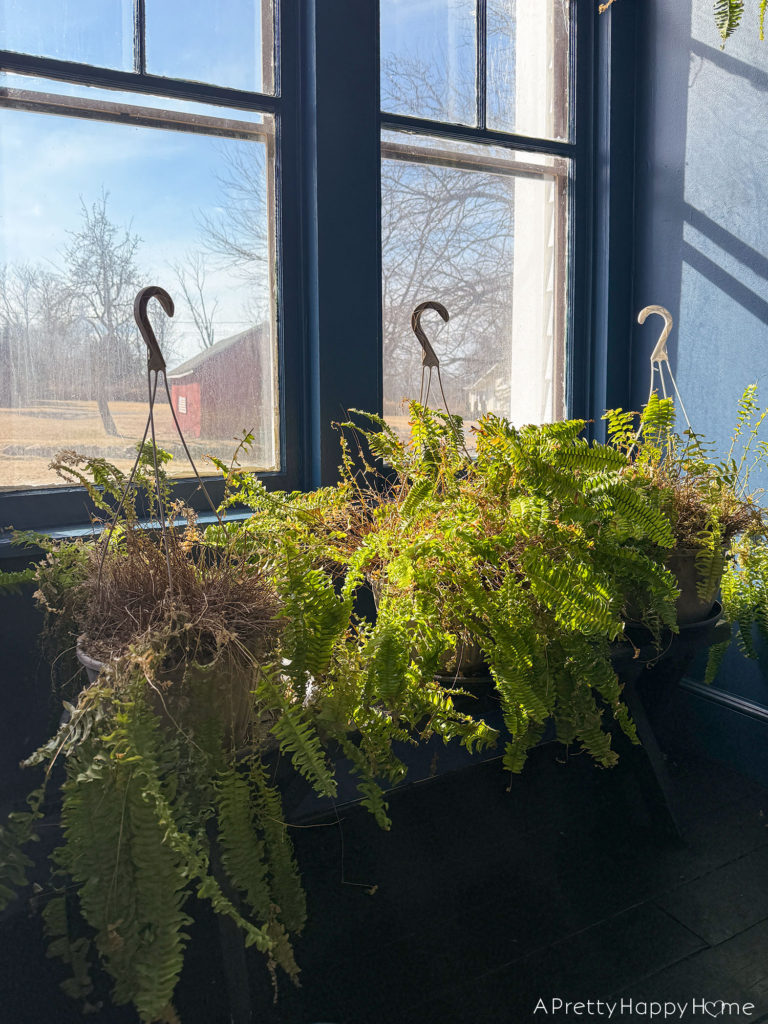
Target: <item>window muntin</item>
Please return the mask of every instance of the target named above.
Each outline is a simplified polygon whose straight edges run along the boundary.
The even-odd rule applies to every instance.
[[[102,120],[177,127],[186,131],[200,130],[203,134],[250,138],[259,134],[255,127],[264,123],[264,113],[254,109],[244,109],[168,97],[111,88],[105,89],[79,83],[55,81],[32,75],[0,72],[0,86],[3,90],[0,105],[20,109],[65,113]]]
[[[382,257],[384,413],[391,425],[405,433],[407,419],[402,400],[420,396],[421,350],[410,329],[410,313],[421,300],[437,299],[447,306],[451,318],[445,326],[436,314],[425,314],[424,323],[440,361],[445,394],[451,412],[473,422],[486,410],[503,415],[517,423],[550,421],[564,415],[564,326],[566,282],[568,161],[561,158],[387,130],[382,136]],[[442,404],[437,384],[433,381],[432,404]]]

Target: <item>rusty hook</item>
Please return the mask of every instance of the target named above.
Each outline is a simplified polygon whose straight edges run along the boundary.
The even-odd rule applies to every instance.
[[[173,301],[169,294],[160,286],[149,286],[139,290],[134,303],[134,316],[140,332],[148,350],[148,370],[153,371],[166,371],[166,363],[159,346],[149,319],[147,309],[148,303],[151,298],[156,298],[168,316],[173,317],[175,309]]]
[[[435,310],[440,315],[444,322],[448,322],[449,316],[447,309],[437,301],[425,301],[418,305],[412,313],[411,326],[422,348],[422,367],[439,367],[439,361],[430,342],[420,324],[421,314],[428,309]]]

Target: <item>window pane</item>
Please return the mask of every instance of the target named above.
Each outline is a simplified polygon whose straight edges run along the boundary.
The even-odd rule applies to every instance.
[[[123,70],[133,70],[133,0],[0,0],[0,36],[3,48],[35,55],[86,63]]]
[[[488,126],[495,129],[546,138],[564,139],[568,137],[568,106],[569,0],[488,0],[487,101]]]
[[[462,124],[476,124],[476,0],[416,0],[387,0],[381,4],[381,106],[385,111]]]
[[[147,69],[149,73],[251,91],[272,93],[274,78],[273,13],[271,0],[219,0],[214,5],[208,0],[146,0],[147,54]]]
[[[564,415],[564,322],[568,162],[551,157],[388,132],[382,138],[382,236],[385,416],[395,428],[405,433],[407,421],[402,401],[419,397],[421,385],[421,350],[409,324],[414,306],[426,300],[439,300],[448,310],[451,319],[444,326],[436,313],[425,313],[422,323],[440,361],[443,384],[450,411],[473,423],[486,410],[508,417],[517,424],[548,421]],[[441,406],[439,384],[433,377],[429,405]]]
[[[125,469],[131,465],[146,417],[146,353],[133,319],[132,304],[139,287],[161,284],[175,299],[176,314],[171,320],[155,307],[156,332],[167,363],[171,397],[186,439],[201,472],[212,471],[206,453],[229,457],[242,430],[254,431],[256,442],[249,460],[255,468],[275,469],[279,463],[273,284],[273,171],[271,125],[267,123],[260,139],[243,140],[0,108],[0,400],[0,488],[60,484],[48,464],[62,448],[105,457]],[[164,395],[157,412],[159,442],[173,453],[172,473],[191,476]]]

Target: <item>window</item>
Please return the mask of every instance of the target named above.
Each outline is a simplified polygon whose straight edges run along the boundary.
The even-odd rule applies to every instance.
[[[0,111],[0,488],[50,487],[60,482],[48,465],[62,447],[106,458],[123,468],[130,467],[146,416],[146,352],[133,321],[133,299],[140,286],[160,283],[177,301],[173,319],[149,305],[179,411],[187,414],[188,444],[203,473],[207,453],[228,457],[244,431],[253,432],[252,465],[271,472],[281,468],[276,312],[277,206],[277,144],[281,107],[274,91],[279,78],[271,0],[155,0],[61,3],[56,0],[0,0],[4,54]],[[172,472],[190,475],[167,403],[157,405],[158,441],[175,454]]]
[[[173,320],[154,310],[175,409],[184,404],[183,431],[204,476],[206,453],[228,456],[243,429],[257,435],[251,458],[269,486],[311,487],[334,480],[340,457],[335,427],[350,408],[378,409],[402,426],[402,399],[419,396],[420,353],[409,326],[415,304],[435,298],[450,310],[446,326],[426,315],[423,323],[440,356],[449,406],[471,422],[490,409],[520,422],[591,413],[595,405],[590,358],[592,194],[595,8],[569,0],[332,0],[224,0],[216,5],[199,0],[0,0],[0,479],[0,520],[18,527],[74,526],[88,521],[82,492],[60,486],[47,466],[58,448],[69,447],[128,465],[144,424],[143,354],[127,303],[139,285],[160,283],[177,301]],[[103,258],[112,270],[109,313],[100,305],[93,267]],[[159,408],[159,441],[178,453],[168,409]],[[617,323],[619,290],[604,288],[613,303],[604,323]],[[178,492],[194,502],[195,485],[181,480]]]
[[[570,84],[570,3],[566,0],[458,0],[453,4],[391,0],[381,6],[382,198],[382,253],[384,413],[395,427],[406,428],[402,399],[420,395],[421,353],[410,329],[411,310],[423,300],[438,300],[451,316],[446,326],[432,313],[432,334],[449,408],[471,422],[487,410],[509,417],[514,423],[541,422],[562,417],[565,408],[566,346],[569,234],[568,216],[573,153]],[[435,383],[432,402],[442,400]]]

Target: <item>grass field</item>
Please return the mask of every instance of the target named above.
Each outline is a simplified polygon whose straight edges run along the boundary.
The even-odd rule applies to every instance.
[[[132,465],[136,454],[136,445],[143,434],[147,413],[146,402],[112,401],[109,407],[120,435],[112,437],[105,432],[95,401],[51,401],[20,409],[0,408],[0,490],[55,486],[64,482],[50,468],[50,464],[60,451],[68,449],[90,457],[104,457],[127,472]],[[168,405],[164,402],[157,405],[155,418],[157,442],[175,455],[170,467],[171,475],[188,476],[192,474],[175,430]],[[187,442],[201,475],[213,469],[205,457],[210,453],[226,460],[230,459],[237,443],[236,439],[205,439],[187,437]],[[408,415],[387,416],[388,423],[403,440],[410,435]],[[466,423],[468,450],[474,450],[474,440]]]
[[[63,449],[72,449],[85,455],[105,457],[123,470],[129,470],[136,455],[136,445],[143,434],[147,413],[147,402],[112,401],[109,406],[120,436],[110,436],[105,432],[95,401],[59,401],[42,403],[22,409],[0,408],[0,490],[52,486],[63,483],[50,468],[50,463]],[[157,442],[175,455],[170,470],[172,474],[184,476],[192,474],[174,428],[170,410],[166,403],[158,403],[155,417]],[[235,440],[187,438],[188,445],[201,474],[213,469],[204,456],[210,452],[224,459],[230,459],[236,444]]]

